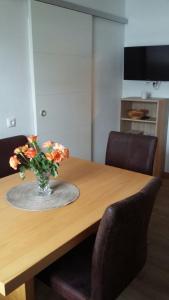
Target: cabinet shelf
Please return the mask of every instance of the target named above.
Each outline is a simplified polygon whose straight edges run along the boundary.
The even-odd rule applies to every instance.
[[[136,122],[141,123],[145,123],[156,124],[157,120],[156,122],[156,118],[142,119],[135,119],[123,117],[121,117],[121,121]]]
[[[143,99],[136,97],[125,98],[121,99],[121,104],[120,127],[120,131],[125,132],[129,132],[137,134],[142,133],[140,134],[148,135],[157,136],[158,140],[153,172],[153,175],[160,176],[164,173],[165,154],[167,133],[168,119],[169,103],[169,99],[158,99],[160,98]],[[147,119],[135,119],[128,117],[128,111],[133,110],[140,110],[140,109],[144,110],[148,110],[148,113],[151,117]]]

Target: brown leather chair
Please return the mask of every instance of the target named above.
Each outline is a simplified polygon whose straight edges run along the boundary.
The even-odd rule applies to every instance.
[[[152,175],[153,171],[153,167],[154,159],[157,143],[157,137],[151,136],[132,134],[111,131],[109,135],[107,146],[106,157],[106,164],[109,165],[138,172],[150,175]]]
[[[0,178],[16,173],[17,171],[14,170],[10,167],[9,162],[10,156],[14,155],[13,153],[14,149],[18,147],[18,146],[22,146],[26,144],[27,143],[27,139],[26,136],[22,135],[17,135],[19,136],[7,137],[9,138],[0,139]]]
[[[57,261],[39,274],[39,279],[48,285],[57,295],[69,300],[112,300],[116,298],[135,277],[145,264],[147,253],[147,234],[148,226],[153,206],[157,192],[160,186],[160,180],[154,177],[147,186],[138,193],[108,207],[105,212],[100,223],[98,231],[96,236],[91,236],[79,245]]]

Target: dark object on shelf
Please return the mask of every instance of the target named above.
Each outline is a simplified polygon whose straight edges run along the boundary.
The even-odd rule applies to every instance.
[[[151,119],[150,116],[144,116],[140,119],[144,120],[148,120]]]
[[[105,212],[100,223],[96,238],[92,235],[57,261],[39,274],[38,278],[50,287],[56,294],[56,300],[59,295],[66,300],[114,300],[127,286],[137,275],[144,265],[147,257],[147,235],[148,227],[156,195],[160,185],[160,180],[154,177],[146,187],[136,194],[131,196],[108,207]]]

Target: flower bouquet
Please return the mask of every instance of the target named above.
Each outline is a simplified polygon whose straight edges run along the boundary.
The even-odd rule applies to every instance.
[[[58,169],[61,161],[69,157],[69,150],[62,145],[53,141],[49,141],[45,142],[42,146],[46,151],[42,151],[37,141],[37,136],[32,135],[27,138],[28,142],[26,145],[20,146],[14,150],[14,155],[10,158],[9,163],[11,167],[15,170],[19,169],[20,176],[23,180],[25,177],[25,171],[28,169],[32,170],[37,178],[38,182],[38,190],[40,195],[46,195],[51,194],[52,191],[49,185],[49,179],[50,175],[54,177],[58,177]]]

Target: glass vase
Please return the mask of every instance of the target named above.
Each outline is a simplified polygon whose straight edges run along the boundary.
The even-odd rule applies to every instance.
[[[52,192],[52,190],[49,184],[49,179],[50,175],[47,173],[41,173],[43,174],[36,175],[37,179],[38,194],[41,196],[43,196],[50,195]]]

